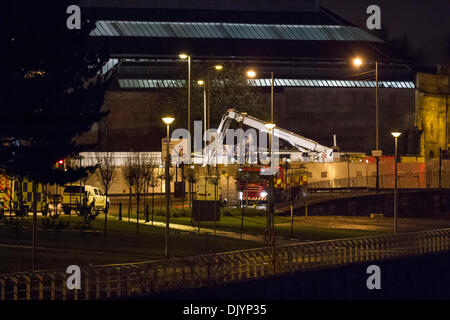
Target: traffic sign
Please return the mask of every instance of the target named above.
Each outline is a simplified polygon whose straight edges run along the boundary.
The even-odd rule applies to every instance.
[[[381,157],[382,155],[382,150],[372,150],[372,157]]]

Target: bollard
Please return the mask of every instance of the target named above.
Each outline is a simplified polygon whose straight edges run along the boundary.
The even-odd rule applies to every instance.
[[[123,203],[119,202],[119,221],[122,221],[122,204]]]
[[[149,221],[149,207],[150,206],[146,205],[145,210],[145,216],[146,218],[145,222],[148,223]]]

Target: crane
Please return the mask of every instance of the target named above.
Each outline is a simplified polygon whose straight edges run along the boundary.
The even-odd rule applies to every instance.
[[[248,115],[245,113],[241,113],[233,109],[228,109],[226,113],[223,116],[218,128],[213,136],[213,140],[205,150],[204,165],[205,165],[216,155],[218,147],[220,146],[226,135],[226,132],[229,128],[233,120],[256,129],[262,132],[266,132],[269,130],[265,127],[266,122]],[[322,145],[312,140],[306,138],[293,132],[286,130],[276,126],[272,130],[272,134],[277,137],[288,142],[302,152],[307,154],[306,158],[316,161],[331,162],[333,161],[333,149]]]

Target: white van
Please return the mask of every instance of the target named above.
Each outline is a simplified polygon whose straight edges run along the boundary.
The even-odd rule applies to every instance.
[[[99,188],[93,186],[87,185],[83,186],[72,185],[68,186],[65,186],[63,193],[62,202],[63,210],[65,214],[69,214],[70,210],[75,210],[79,209],[79,206],[82,201],[86,201],[87,206],[91,206],[94,211],[101,211],[105,212],[109,208],[109,204],[110,200],[103,193]]]

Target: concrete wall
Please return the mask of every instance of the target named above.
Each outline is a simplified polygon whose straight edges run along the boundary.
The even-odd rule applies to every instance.
[[[316,203],[308,205],[308,215],[319,215],[327,216],[331,215],[344,216],[368,216],[372,213],[380,213],[387,217],[393,217],[393,192],[388,193],[372,194],[363,196],[359,195],[355,195],[355,197],[332,200],[320,203]],[[447,220],[450,219],[450,189],[444,189],[438,190],[434,189],[414,191],[408,191],[401,190],[398,194],[398,216],[402,218],[435,218]],[[305,214],[304,208],[295,209],[294,214],[301,216]]]
[[[337,141],[342,151],[369,152],[375,148],[375,88],[284,88],[276,93],[274,114],[277,125],[329,146],[333,146],[333,134],[337,134]],[[87,139],[91,144],[96,138],[101,150],[120,151],[136,150],[145,151],[157,151],[161,149],[161,139],[165,134],[161,118],[167,112],[168,108],[161,93],[156,91],[111,91],[106,94],[104,109],[110,111],[109,116],[80,140]],[[393,139],[390,134],[392,128],[399,128],[404,132],[399,141],[399,153],[414,153],[414,150],[407,150],[406,144],[409,138],[406,130],[414,126],[414,119],[415,97],[413,89],[387,89],[381,88],[379,93],[380,97],[380,146],[386,154],[392,154],[394,150]],[[186,120],[176,116],[176,121],[171,127],[182,127]],[[266,91],[263,95],[263,100],[267,100],[267,105],[263,104],[262,108],[269,110],[270,95]],[[193,105],[193,109],[202,107]]]
[[[420,143],[420,152],[426,159],[439,158],[439,149],[447,150],[449,146],[449,124],[448,107],[450,92],[450,76],[443,75],[417,74],[416,105],[416,124],[419,130],[423,131]]]
[[[306,163],[305,165],[309,174],[308,183],[311,188],[329,188],[348,187],[349,182],[351,187],[369,187],[374,188],[376,185],[376,163],[357,162],[340,162],[338,163]],[[398,163],[398,184],[399,188],[439,188],[439,160],[435,159],[424,163]],[[234,203],[237,199],[237,183],[234,177],[238,166],[234,165],[223,166],[219,165],[218,172],[222,175],[220,182],[223,197],[228,199],[229,203]],[[388,159],[384,162],[380,162],[379,170],[380,178],[380,188],[394,188],[394,164],[393,159]],[[109,193],[113,195],[126,195],[129,191],[125,180],[123,176],[121,168],[117,168],[114,182]],[[450,188],[450,160],[442,160],[441,186],[445,188]],[[101,187],[96,174],[92,174],[87,179],[86,184]],[[207,175],[207,168],[200,167],[196,167],[196,174],[198,178]],[[155,188],[155,193],[165,193],[165,184],[164,180]],[[158,176],[164,174],[164,168],[159,168]],[[178,172],[178,181],[181,181],[181,170],[179,167]],[[171,175],[175,176],[175,169],[171,168]],[[174,186],[173,181],[171,184],[171,191],[173,192]],[[186,183],[186,192],[189,186]],[[228,178],[224,174],[228,172]],[[194,192],[197,186],[194,185]],[[297,164],[292,163],[293,167]]]
[[[333,134],[337,134],[337,143],[341,151],[368,152],[375,149],[375,88],[284,88],[284,96],[280,100],[280,105],[275,107],[276,122],[285,128],[317,141],[324,145],[333,146]],[[384,153],[390,154],[394,153],[394,142],[390,132],[394,127],[404,131],[414,126],[414,105],[415,98],[413,89],[390,89],[380,88],[379,93],[379,114],[380,146]],[[399,149],[401,153],[414,153],[406,149],[407,135],[403,135],[399,141]]]
[[[305,164],[309,173],[309,181],[310,187],[328,188],[343,187],[369,187],[374,188],[376,185],[376,163],[356,162],[341,162],[339,163],[309,163]],[[435,170],[433,166],[426,167],[425,163],[398,163],[399,188],[419,188],[432,187],[437,183],[435,178],[432,182],[429,178],[434,175],[426,170]],[[382,188],[394,188],[394,175],[395,169],[393,159],[388,159],[379,163],[379,186]],[[448,185],[447,173],[442,178]],[[447,163],[442,170],[445,171],[448,165]]]

